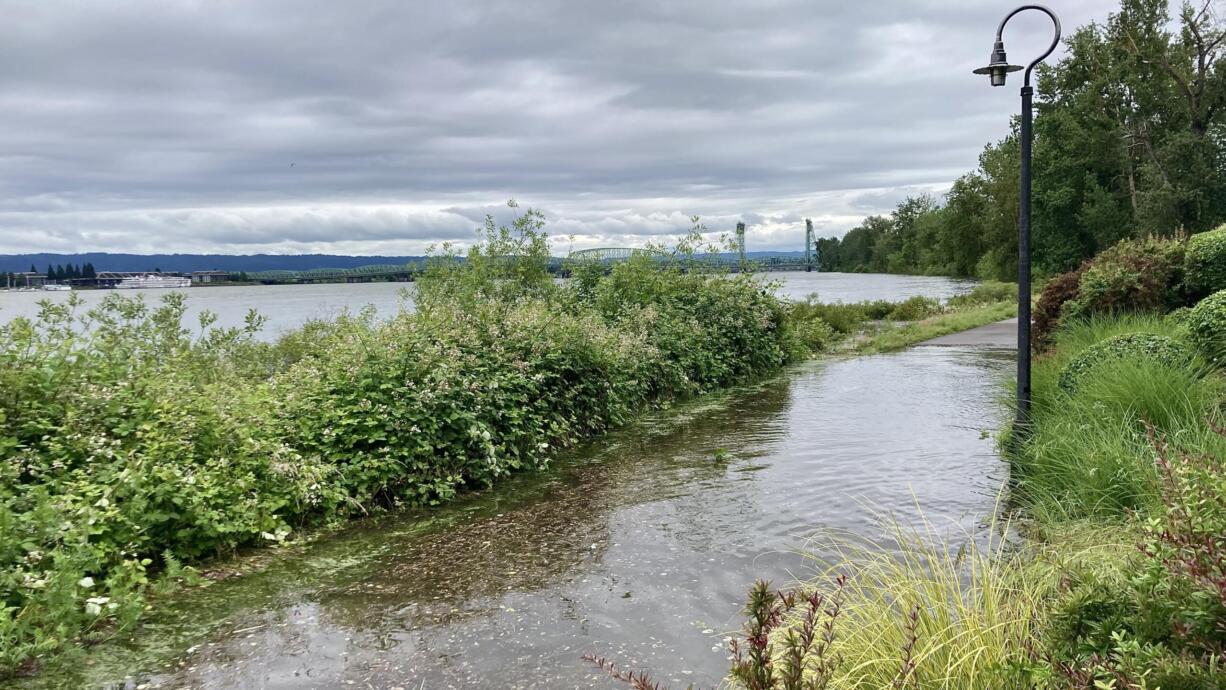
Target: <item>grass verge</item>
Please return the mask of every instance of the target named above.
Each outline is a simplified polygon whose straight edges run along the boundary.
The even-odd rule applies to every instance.
[[[851,343],[848,349],[860,354],[870,354],[894,351],[942,336],[964,331],[993,323],[1016,316],[1018,307],[1013,300],[960,308],[908,323],[889,323],[870,330],[860,339]]]

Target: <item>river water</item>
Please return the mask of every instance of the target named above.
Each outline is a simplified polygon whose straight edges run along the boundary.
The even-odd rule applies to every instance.
[[[928,520],[952,531],[973,531],[991,512],[1006,469],[984,432],[999,423],[997,399],[1011,360],[1010,352],[920,346],[900,353],[805,363],[768,380],[662,412],[571,451],[545,472],[516,476],[492,490],[468,496],[448,506],[356,522],[312,541],[256,554],[265,567],[161,602],[143,632],[130,641],[99,646],[84,663],[29,682],[29,687],[268,688],[618,688],[579,659],[585,652],[603,655],[626,667],[649,670],[671,687],[717,687],[728,666],[723,638],[738,629],[746,590],[759,577],[781,586],[811,576],[810,564],[796,550],[826,548],[812,534],[831,531],[878,537],[882,510],[910,521],[920,504]],[[845,299],[906,296],[865,290],[838,295]]]
[[[217,315],[219,327],[241,326],[249,309],[254,309],[268,320],[263,336],[272,338],[309,320],[332,318],[346,311],[354,312],[370,304],[381,315],[391,315],[403,306],[411,308],[414,286],[410,283],[357,283],[337,284],[197,287],[188,289],[189,326],[194,324],[198,313],[207,310]],[[969,289],[974,283],[938,277],[827,273],[781,272],[765,274],[765,279],[780,282],[780,294],[797,300],[815,292],[824,301],[896,300],[919,294],[945,298]],[[18,316],[36,317],[42,299],[58,303],[68,300],[70,293],[0,291],[0,324]],[[87,308],[114,292],[107,290],[85,290],[75,293],[83,298]],[[139,295],[152,303],[170,290],[121,291],[128,296]]]

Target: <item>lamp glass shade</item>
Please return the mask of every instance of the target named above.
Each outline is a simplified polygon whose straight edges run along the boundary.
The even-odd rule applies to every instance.
[[[974,70],[974,74],[989,76],[992,86],[1004,86],[1009,73],[1020,71],[1023,67],[1015,65],[1010,65],[1006,61],[1000,60],[981,68]]]

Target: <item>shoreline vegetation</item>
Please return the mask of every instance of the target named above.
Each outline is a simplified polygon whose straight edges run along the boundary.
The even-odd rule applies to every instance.
[[[1226,336],[1226,228],[1186,238],[1125,240],[1044,286],[1036,314],[1033,412],[1027,436],[1006,427],[1000,441],[1011,470],[999,510],[983,533],[950,538],[927,524],[915,531],[883,517],[886,541],[899,546],[893,551],[835,538],[822,545],[841,557],[814,563],[821,577],[793,591],[777,592],[761,581],[750,593],[743,632],[733,646],[733,686],[752,689],[967,688],[1001,690],[1219,690],[1226,687]],[[662,688],[647,677],[618,671],[614,675],[637,688]]]
[[[416,311],[379,322],[371,311],[307,325],[269,344],[255,339],[263,320],[253,311],[242,328],[215,328],[212,315],[202,315],[198,331],[183,328],[183,295],[166,295],[158,306],[115,294],[83,314],[79,300],[44,305],[39,318],[0,325],[0,468],[0,677],[29,673],[77,658],[91,645],[133,633],[156,598],[203,581],[193,566],[216,561],[244,547],[281,543],[316,527],[399,507],[439,505],[463,491],[491,486],[510,473],[544,468],[556,452],[633,419],[640,412],[775,374],[787,364],[838,347],[880,320],[934,323],[1011,298],[1010,285],[988,284],[946,306],[929,298],[855,304],[790,303],[775,296],[774,285],[752,275],[701,270],[699,229],[670,252],[676,260],[665,265],[648,258],[613,265],[575,265],[571,280],[559,285],[548,271],[549,245],[541,215],[527,209],[510,228],[487,223],[482,240],[461,261],[446,247],[434,255],[418,286]]]

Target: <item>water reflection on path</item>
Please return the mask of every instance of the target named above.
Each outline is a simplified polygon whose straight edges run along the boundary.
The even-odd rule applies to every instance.
[[[604,654],[627,666],[655,670],[659,681],[717,686],[727,665],[721,635],[737,627],[745,591],[757,576],[783,582],[806,575],[805,563],[791,552],[817,529],[834,528],[874,536],[878,530],[868,504],[912,516],[917,499],[932,520],[969,524],[990,511],[1005,468],[980,430],[995,427],[999,384],[1008,369],[1009,354],[920,347],[898,354],[808,364],[763,384],[656,417],[577,451],[543,475],[518,477],[493,491],[429,514],[409,514],[354,525],[320,542],[288,552],[266,571],[196,592],[158,616],[136,645],[96,653],[90,682],[121,679],[172,688],[537,688],[614,687],[578,660],[584,651]]]

